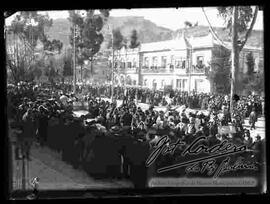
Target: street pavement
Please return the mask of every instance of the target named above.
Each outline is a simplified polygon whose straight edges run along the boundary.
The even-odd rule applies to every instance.
[[[92,178],[88,175],[84,171],[79,169],[75,169],[70,165],[62,161],[60,155],[52,150],[46,147],[41,147],[36,144],[32,144],[31,153],[30,155],[31,161],[26,161],[25,164],[26,173],[25,176],[26,185],[26,189],[32,189],[30,182],[33,178],[38,177],[39,179],[39,184],[38,189],[43,190],[54,190],[83,189],[87,188],[87,189],[122,188],[133,188],[133,185],[130,181],[122,179],[121,180],[113,179],[96,179]],[[13,180],[13,189],[15,190],[22,189],[22,183],[23,175],[22,171],[23,167],[23,160],[15,160],[15,136],[13,130],[10,130],[10,135],[12,142],[12,155],[10,155],[12,160]]]

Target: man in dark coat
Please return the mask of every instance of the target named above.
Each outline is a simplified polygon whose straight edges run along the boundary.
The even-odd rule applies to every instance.
[[[22,133],[22,137],[23,153],[26,158],[26,159],[30,160],[30,151],[32,143],[34,138],[35,132],[33,119],[31,114],[32,114],[30,109],[28,109],[26,113],[24,115],[22,121],[23,119],[22,126],[23,131]]]
[[[107,176],[111,177],[115,177],[119,176],[120,168],[120,158],[118,154],[117,149],[116,143],[112,137],[107,137],[105,134],[101,133],[97,134],[94,140],[91,145],[91,151],[88,153],[92,155],[91,157],[87,156],[88,157],[86,160],[85,168],[88,174],[95,177],[96,178],[103,178]]]
[[[257,115],[255,111],[255,108],[253,108],[252,111],[249,116],[249,124],[251,125],[250,130],[254,129],[252,128],[256,129],[255,126],[255,124],[257,120]]]
[[[131,165],[130,172],[131,175],[130,176],[131,179],[134,184],[135,188],[143,188],[147,187],[147,168],[145,164],[147,158],[149,154],[149,144],[146,142],[145,141],[141,142],[138,141],[134,141],[127,149],[127,156],[129,160]]]
[[[120,120],[121,124],[123,127],[126,126],[131,126],[132,119],[132,115],[127,109],[124,114],[121,118]]]

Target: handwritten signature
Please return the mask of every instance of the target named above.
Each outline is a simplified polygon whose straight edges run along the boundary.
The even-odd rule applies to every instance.
[[[175,164],[160,168],[156,171],[159,173],[165,172],[185,166],[187,166],[186,173],[195,172],[199,172],[203,173],[207,170],[207,175],[211,175],[215,178],[226,172],[241,169],[249,169],[256,170],[257,168],[254,163],[249,164],[244,162],[242,157],[238,158],[238,160],[232,165],[230,165],[230,156],[235,154],[244,152],[248,149],[246,145],[242,145],[238,146],[225,140],[213,146],[208,147],[201,143],[208,141],[206,136],[202,136],[197,138],[189,145],[182,151],[181,156],[184,157],[188,155],[200,155],[198,154],[206,153],[207,156],[180,163]],[[171,142],[169,137],[165,135],[158,140],[154,146],[154,149],[149,156],[146,161],[146,166],[148,167],[152,165],[159,156],[160,154],[164,155],[169,154],[173,155],[176,149],[186,145],[184,142],[179,139],[173,143],[169,143]],[[221,163],[219,166],[216,162],[216,158],[228,156]],[[199,165],[201,162],[201,166]]]

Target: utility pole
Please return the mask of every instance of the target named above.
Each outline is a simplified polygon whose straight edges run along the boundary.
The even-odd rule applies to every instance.
[[[192,64],[192,46],[190,49],[190,60],[189,73],[189,87],[188,92],[190,95],[191,87],[191,78]]]
[[[126,86],[126,82],[127,74],[126,72],[127,70],[128,63],[127,60],[128,62],[127,57],[127,45],[125,48],[125,60],[124,75],[124,95],[126,96],[127,89]]]
[[[75,42],[76,36],[76,26],[74,23],[73,28],[74,32],[73,35],[74,33],[73,38],[73,91],[75,95],[76,89],[76,46],[75,48],[76,44]]]
[[[113,33],[113,29],[111,30],[112,38],[112,80],[111,78],[112,82],[111,95],[111,100],[113,100],[114,90],[114,40]]]
[[[231,84],[230,103],[230,112],[232,117],[233,111],[233,105],[234,107],[233,97],[235,93],[237,75],[239,59],[237,58],[239,50],[237,42],[238,36],[237,24],[238,18],[238,7],[236,6],[234,7],[233,7],[232,26],[232,51],[231,55],[232,59],[231,80]]]
[[[192,51],[192,45],[189,46],[191,46],[190,49],[190,53],[189,57],[190,57],[188,73],[189,78],[188,81],[189,84],[188,89],[188,94],[190,94],[191,88],[191,79],[192,63],[192,56],[193,58],[192,54],[193,56]],[[186,32],[187,28],[185,26],[185,28],[182,35],[184,35],[181,37],[185,40],[183,41],[186,41]]]

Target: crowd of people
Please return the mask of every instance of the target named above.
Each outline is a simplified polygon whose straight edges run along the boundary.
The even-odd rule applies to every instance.
[[[252,95],[245,97],[235,98],[235,112],[232,118],[230,114],[229,97],[224,95],[197,93],[191,93],[176,91],[155,91],[136,87],[114,87],[114,100],[110,102],[103,99],[111,96],[111,86],[93,85],[86,87],[77,86],[76,95],[72,92],[72,88],[67,85],[60,85],[56,87],[47,87],[26,83],[21,84],[8,86],[8,116],[13,119],[22,132],[18,137],[18,142],[26,152],[25,156],[29,159],[30,148],[34,140],[42,146],[47,146],[61,154],[63,160],[69,163],[75,168],[82,168],[90,175],[96,177],[129,177],[134,183],[136,187],[145,187],[149,171],[145,165],[145,161],[153,149],[156,142],[162,135],[168,135],[172,143],[180,138],[187,146],[197,137],[204,135],[208,138],[207,142],[209,146],[215,145],[226,139],[235,144],[245,144],[249,150],[244,156],[254,160],[260,165],[263,163],[262,158],[264,141],[258,134],[254,142],[249,131],[243,127],[243,120],[248,116],[251,128],[256,128],[256,122],[259,115],[263,114],[263,99]],[[88,102],[88,114],[76,117],[73,112],[73,101],[83,100]],[[179,158],[176,151],[175,155],[168,155],[159,158],[153,168],[176,163]],[[186,173],[181,168],[169,173],[180,176]],[[151,104],[146,111],[138,106],[138,102]],[[233,126],[233,131],[220,131],[222,126]],[[155,106],[166,106],[166,110],[156,111]],[[116,99],[122,100],[122,105],[117,106]],[[155,175],[156,171],[151,171],[151,176]],[[181,109],[176,109],[175,106],[181,106]],[[82,95],[81,100],[77,95]]]

